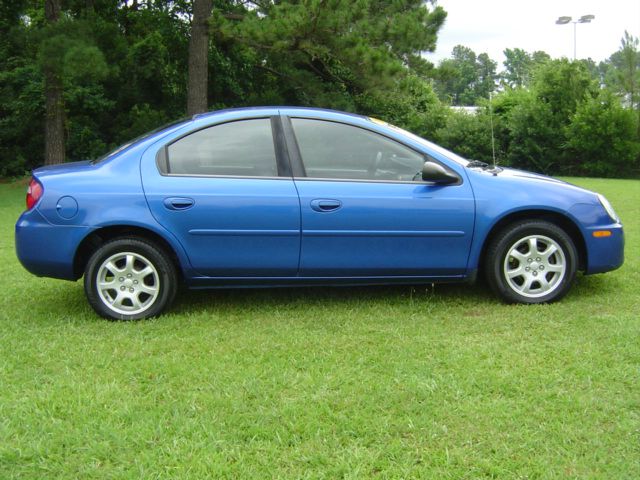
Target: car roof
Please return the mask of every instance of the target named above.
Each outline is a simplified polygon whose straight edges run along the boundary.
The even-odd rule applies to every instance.
[[[237,114],[242,117],[244,112],[248,115],[262,114],[267,115],[275,115],[279,114],[288,115],[307,115],[311,114],[314,116],[329,118],[335,116],[348,116],[361,119],[368,117],[362,115],[341,111],[329,109],[313,107],[281,106],[260,106],[258,107],[251,107],[229,108],[203,113],[196,114],[192,117],[194,120],[204,119],[226,114]]]

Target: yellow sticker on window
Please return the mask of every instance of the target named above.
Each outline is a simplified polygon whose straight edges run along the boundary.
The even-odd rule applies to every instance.
[[[382,120],[372,117],[368,117],[368,119],[374,123],[384,126],[390,126],[388,123]]]

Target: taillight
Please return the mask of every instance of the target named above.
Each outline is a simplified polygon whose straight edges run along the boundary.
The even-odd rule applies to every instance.
[[[26,197],[26,206],[27,210],[31,210],[41,198],[43,194],[43,188],[41,184],[34,178],[32,178],[28,186]]]

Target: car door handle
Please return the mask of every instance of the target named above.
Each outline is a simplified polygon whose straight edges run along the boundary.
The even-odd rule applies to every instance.
[[[338,209],[342,206],[342,202],[338,200],[330,199],[313,199],[310,203],[312,209],[319,212],[329,212],[334,211]]]
[[[174,210],[186,210],[192,207],[196,203],[192,198],[182,197],[170,197],[164,199],[164,205],[167,209]]]

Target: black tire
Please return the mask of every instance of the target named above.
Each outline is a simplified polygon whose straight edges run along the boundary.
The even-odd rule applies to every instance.
[[[150,241],[135,237],[125,237],[109,241],[99,247],[91,256],[86,266],[84,276],[84,286],[87,299],[94,310],[103,317],[114,320],[135,320],[157,316],[169,306],[175,297],[178,283],[175,266],[165,251]]]
[[[485,274],[488,282],[494,292],[507,302],[528,304],[549,303],[559,300],[568,292],[576,276],[578,254],[572,239],[563,229],[552,223],[540,220],[525,220],[508,225],[496,235],[488,246],[485,258]]]

